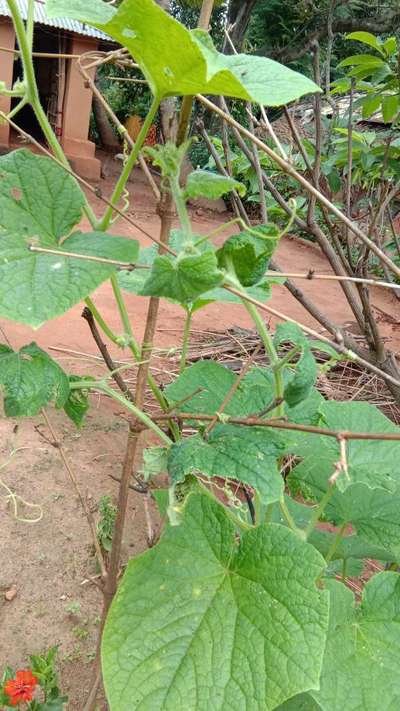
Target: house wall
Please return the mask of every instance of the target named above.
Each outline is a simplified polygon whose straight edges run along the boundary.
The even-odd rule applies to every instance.
[[[14,53],[0,50],[0,81],[4,81],[8,89],[12,88],[13,73]],[[15,33],[12,23],[5,18],[0,18],[0,46],[11,50],[15,50]],[[0,148],[8,147],[10,131],[9,126],[6,122],[0,122]],[[0,110],[5,113],[10,112],[11,102],[11,97],[0,96]]]
[[[95,144],[88,140],[92,100],[92,91],[85,84],[84,78],[80,74],[77,61],[72,59],[68,64],[63,111],[62,133],[61,142],[67,156],[78,173],[86,177],[94,179],[99,179],[101,165],[99,160],[95,158]],[[93,39],[74,35],[71,40],[70,49],[71,54],[79,55],[97,49],[97,41]],[[93,79],[95,75],[95,67],[88,72]]]
[[[84,79],[79,72],[77,60],[66,60],[66,77],[59,81],[59,92],[64,95],[62,107],[62,122],[59,139],[68,158],[74,170],[81,176],[95,180],[100,179],[101,163],[95,156],[95,145],[88,139],[91,113],[92,95],[90,88],[86,87]],[[69,41],[68,53],[80,55],[97,49],[98,43],[96,39],[73,34]],[[13,52],[0,51],[0,80],[6,83],[7,89],[12,87],[14,59]],[[15,33],[11,21],[4,17],[0,17],[0,47],[15,50]],[[5,123],[0,123],[0,148],[10,148],[10,133],[9,126]],[[0,110],[6,113],[10,112],[11,102],[9,97],[0,96]],[[95,69],[88,71],[94,79]],[[48,59],[47,62],[54,62],[54,59]],[[18,115],[16,119],[18,124]]]

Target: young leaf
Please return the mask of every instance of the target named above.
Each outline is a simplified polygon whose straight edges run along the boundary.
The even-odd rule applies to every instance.
[[[185,194],[186,198],[194,199],[200,197],[204,197],[211,200],[214,200],[233,190],[237,191],[242,197],[246,192],[246,188],[244,184],[228,176],[219,175],[205,170],[198,169],[189,174],[186,185]]]
[[[92,25],[105,32],[128,49],[139,65],[154,94],[160,97],[175,95],[192,95],[199,93],[230,96],[269,106],[278,106],[286,104],[306,94],[320,91],[316,84],[307,78],[270,59],[255,56],[237,55],[225,55],[216,51],[207,33],[199,31],[190,31],[158,7],[154,0],[126,0],[117,8],[97,0],[46,0],[46,12],[49,18],[62,17],[75,19]]]
[[[68,377],[55,361],[50,358],[47,354],[34,343],[29,345],[21,348],[19,352],[15,352],[7,346],[0,344],[0,384],[4,391],[4,408],[6,416],[11,417],[34,416],[38,414],[42,408],[54,400],[56,408],[63,408],[69,396],[69,384]]]
[[[314,583],[325,563],[317,552],[288,529],[274,524],[247,532],[238,543],[234,527],[219,504],[204,496],[191,494],[186,504],[181,526],[167,528],[159,544],[129,563],[109,613],[103,637],[102,658],[106,693],[111,708],[120,711],[138,711],[144,709],[230,711],[234,708],[269,711],[294,695],[318,687],[328,619],[328,598],[326,591],[318,590]]]
[[[355,40],[372,47],[376,50],[381,54],[384,55],[384,51],[382,47],[382,44],[379,39],[369,32],[363,31],[356,31],[346,35],[346,39]]]
[[[277,460],[285,450],[285,439],[278,433],[269,431],[264,428],[248,427],[225,424],[219,424],[214,427],[206,441],[197,435],[182,440],[170,448],[168,459],[168,471],[173,482],[182,482],[188,474],[199,472],[210,477],[230,478],[248,484],[259,492],[261,501],[266,505],[279,500],[283,494],[284,483],[277,465]]]
[[[223,246],[218,252],[218,260],[221,267],[229,268],[230,263],[233,266],[237,277],[242,285],[248,287],[257,284],[262,278],[268,266],[269,261],[277,246],[279,239],[279,233],[277,229],[274,225],[262,225],[257,227],[257,232],[266,237],[257,237],[252,232],[244,231],[230,237],[226,240]]]
[[[208,251],[194,255],[180,256],[176,259],[166,255],[156,257],[150,273],[140,293],[144,296],[163,296],[183,304],[192,302],[204,293],[221,284],[224,278],[224,274],[218,267],[216,255],[213,250]]]
[[[128,262],[135,262],[139,244],[135,241],[100,233],[75,233],[65,239],[82,214],[83,197],[73,178],[49,158],[39,157],[26,150],[19,150],[0,158],[0,315],[36,328],[46,321],[62,314],[92,292],[117,269],[114,265],[83,260],[63,256],[64,251]],[[30,245],[60,251],[57,255],[34,252],[29,249]]]
[[[400,659],[400,648],[398,626],[400,615],[400,579],[397,573],[384,572],[377,575],[367,582],[364,588],[361,606],[355,606],[353,593],[342,584],[336,581],[328,581],[326,584],[330,592],[330,622],[319,691],[311,691],[312,695],[324,711],[336,711],[341,708],[350,711],[375,711],[379,709],[396,710],[400,703],[400,680],[397,672]]]
[[[83,423],[89,407],[89,395],[88,390],[80,389],[78,390],[71,390],[67,399],[64,405],[64,410],[67,415],[74,423],[79,428]],[[93,380],[93,378],[75,376],[71,375],[69,377],[69,382],[81,382],[87,380]]]
[[[313,388],[316,382],[318,371],[316,361],[310,349],[304,346],[302,354],[296,364],[294,374],[284,389],[284,398],[289,407],[294,407],[307,399]]]
[[[338,64],[338,67],[342,68],[347,66],[368,65],[380,67],[384,64],[384,60],[379,57],[369,54],[360,54],[347,57]]]

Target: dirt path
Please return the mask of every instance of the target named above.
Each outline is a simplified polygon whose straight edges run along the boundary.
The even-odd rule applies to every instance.
[[[42,507],[43,517],[39,523],[28,524],[14,519],[11,508],[0,502],[0,671],[7,664],[24,667],[28,655],[58,643],[64,689],[71,697],[70,710],[80,710],[90,676],[100,605],[100,594],[88,578],[96,574],[87,526],[75,494],[60,463],[58,452],[40,434],[31,420],[23,421],[15,434],[15,421],[0,420],[0,466],[13,448],[24,447],[0,474],[6,484],[25,499]],[[113,416],[113,408],[103,400],[94,402],[86,427],[79,433],[58,413],[51,416],[94,512],[102,494],[115,493],[115,485],[109,474],[119,474],[126,424]],[[86,324],[80,316],[82,307],[77,306],[62,317],[50,322],[37,332],[2,319],[0,325],[15,348],[34,340],[43,348],[69,349],[86,354],[98,355]],[[288,271],[327,271],[325,260],[313,246],[297,240],[284,238],[277,254],[281,267]],[[300,283],[301,287],[333,321],[340,324],[353,320],[338,284],[310,281]],[[250,327],[250,321],[241,306],[209,305],[195,315],[194,331],[221,330],[234,325]],[[380,309],[382,330],[391,348],[400,351],[400,309],[394,295],[374,288],[372,302]],[[146,529],[142,500],[132,492],[125,541],[125,558],[146,548]],[[156,344],[162,347],[178,345],[183,327],[183,312],[178,306],[162,303]],[[135,177],[138,192],[132,202],[131,216],[149,232],[158,235],[159,221],[154,214],[154,200],[139,176]],[[273,292],[272,305],[304,323],[319,328],[284,287],[276,286]],[[104,285],[95,293],[94,302],[117,333],[120,327],[109,285]],[[147,300],[125,295],[136,335],[140,338],[143,334]],[[224,217],[197,211],[194,215],[196,231],[204,235],[224,221]],[[115,232],[138,238],[143,245],[148,243],[141,233],[121,222]],[[73,359],[73,367],[89,373],[90,362],[82,356],[82,360]],[[70,364],[68,354],[53,350],[52,354],[67,368]],[[18,593],[12,602],[4,601],[4,591],[14,586]],[[21,509],[20,515],[37,515],[39,509],[31,510]],[[110,190],[110,181],[102,181],[105,194]],[[101,206],[97,199],[93,206],[100,214]]]

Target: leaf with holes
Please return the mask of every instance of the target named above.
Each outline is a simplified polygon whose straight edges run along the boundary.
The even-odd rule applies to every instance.
[[[15,352],[7,346],[0,344],[0,385],[3,389],[5,414],[9,417],[35,416],[49,403],[53,401],[58,409],[64,407],[70,393],[68,377],[55,361],[50,358],[47,353],[38,347],[35,343],[22,347],[19,352]]]
[[[167,711],[207,710],[228,711],[234,708],[270,711],[293,695],[318,687],[328,619],[328,597],[326,592],[317,588],[315,582],[325,563],[313,547],[301,541],[293,532],[279,525],[261,526],[244,534],[239,543],[234,528],[219,504],[205,496],[191,494],[186,504],[181,526],[167,528],[159,544],[129,563],[109,613],[104,633],[102,648],[103,671],[107,698],[112,711],[128,711],[160,709]]]
[[[36,156],[22,149],[0,158],[0,275],[0,316],[38,328],[44,322],[62,314],[87,296],[116,271],[116,265],[63,256],[64,251],[130,263],[135,261],[138,253],[137,241],[112,236],[101,232],[85,233],[77,232],[67,236],[82,216],[83,196],[74,179],[50,159]],[[30,245],[56,250],[59,254],[48,254],[30,251]]]
[[[128,49],[140,67],[154,94],[160,97],[176,95],[193,95],[199,93],[230,96],[270,106],[280,106],[307,94],[319,91],[317,85],[306,77],[270,59],[240,54],[236,55],[225,55],[217,52],[207,33],[197,30],[190,31],[158,7],[154,0],[126,0],[117,8],[96,0],[47,0],[46,11],[49,18],[64,17],[87,23],[103,31]]]
[[[168,459],[168,472],[173,482],[181,482],[190,473],[201,473],[209,477],[217,477],[233,479],[247,484],[259,492],[260,498],[265,505],[278,501],[282,496],[284,485],[283,479],[279,472],[277,460],[285,452],[285,439],[281,434],[264,428],[248,427],[218,423],[211,431],[206,441],[199,435],[183,439],[170,447]]]
[[[327,585],[331,598],[329,630],[323,665],[320,690],[310,692],[323,711],[336,711],[341,708],[350,711],[374,711],[381,709],[387,711],[396,711],[400,706],[400,682],[398,672],[400,660],[400,638],[399,631],[400,609],[400,577],[397,573],[384,572],[377,575],[366,583],[363,591],[361,604],[356,606],[353,594],[348,588],[336,581],[329,581]]]

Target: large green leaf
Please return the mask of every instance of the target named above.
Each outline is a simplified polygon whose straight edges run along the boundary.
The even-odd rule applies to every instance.
[[[199,361],[185,370],[177,379],[166,387],[166,394],[169,402],[174,403],[180,402],[189,396],[194,395],[178,408],[183,412],[201,413],[210,415],[219,411],[225,397],[237,382],[238,376],[228,368],[214,361]],[[274,398],[274,390],[273,379],[270,371],[263,368],[252,368],[239,384],[223,412],[228,415],[243,416],[256,414],[271,403]]]
[[[268,711],[298,693],[319,687],[319,678],[328,622],[328,600],[326,591],[318,590],[314,583],[324,564],[320,555],[288,529],[278,525],[262,526],[245,534],[239,544],[233,527],[222,507],[205,496],[190,495],[180,527],[167,527],[159,545],[130,562],[109,613],[103,637],[102,652],[103,673],[107,697],[112,711],[189,711],[230,711],[235,708]]]
[[[37,238],[43,247],[51,247],[69,232],[80,221],[85,200],[84,196],[74,179],[51,159],[34,155],[30,150],[20,149],[0,157],[0,239],[2,239],[1,231],[29,238]]]
[[[19,150],[0,158],[0,315],[36,328],[46,321],[62,314],[93,291],[116,270],[114,265],[63,256],[63,251],[112,259],[129,263],[135,261],[138,253],[138,245],[136,241],[101,233],[75,233],[63,240],[82,216],[83,196],[74,179],[50,159],[36,156],[25,150]],[[30,244],[60,251],[57,255],[29,251]]]
[[[193,302],[199,296],[223,282],[224,276],[223,272],[218,269],[215,253],[210,250],[202,254],[182,256],[175,258],[165,255],[156,257],[149,275],[141,291],[142,296],[156,296],[169,298],[182,304]]]
[[[363,483],[372,488],[381,488],[394,492],[400,482],[398,463],[400,445],[398,441],[360,440],[349,440],[346,445],[348,477],[343,473],[337,479],[338,491],[345,491],[348,486],[355,483]],[[305,458],[303,462],[291,473],[290,478],[293,483],[297,482],[297,486],[314,487],[321,486],[326,490],[328,479],[334,472],[336,463],[340,458],[339,446],[335,438],[297,433],[291,437],[294,453]],[[361,402],[344,402],[324,401],[320,407],[320,426],[339,432],[343,430],[377,433],[400,433],[399,429],[374,406]],[[317,483],[324,481],[323,485]]]
[[[330,623],[321,679],[321,689],[311,692],[323,711],[336,711],[341,708],[350,711],[397,711],[400,707],[400,678],[398,672],[400,661],[400,575],[387,572],[376,575],[365,585],[361,606],[355,607],[353,594],[347,587],[335,581],[327,583],[331,596]]]
[[[0,385],[4,391],[4,408],[6,416],[10,417],[33,416],[37,415],[49,402],[54,401],[57,408],[62,408],[67,401],[70,392],[68,377],[55,361],[50,358],[47,354],[34,343],[31,344],[22,348],[19,352],[15,352],[7,346],[0,344]]]
[[[138,250],[137,241],[109,235],[105,233],[75,233],[58,245],[55,239],[52,245],[47,240],[45,245],[60,251],[57,255],[32,252],[27,248],[31,239],[21,233],[0,233],[0,316],[37,328],[45,322],[64,313],[87,296],[116,271],[115,265],[62,256],[64,251],[134,263]],[[34,240],[38,246],[44,246],[40,238]]]
[[[168,461],[168,472],[173,482],[181,482],[189,474],[198,472],[210,477],[215,476],[234,479],[246,483],[257,490],[263,503],[267,505],[280,499],[285,486],[277,465],[277,459],[285,451],[285,439],[278,433],[264,428],[248,427],[218,423],[212,430],[206,442],[200,435],[185,438],[170,447]]]
[[[315,82],[267,58],[239,54],[226,56],[217,52],[207,34],[200,31],[190,31],[159,8],[153,0],[126,0],[117,9],[99,0],[47,0],[46,11],[49,17],[66,17],[86,22],[109,34],[113,39],[127,47],[139,65],[154,94],[161,96],[174,95],[193,95],[199,93],[232,96],[245,100],[272,106],[283,105],[306,94],[320,91]]]

